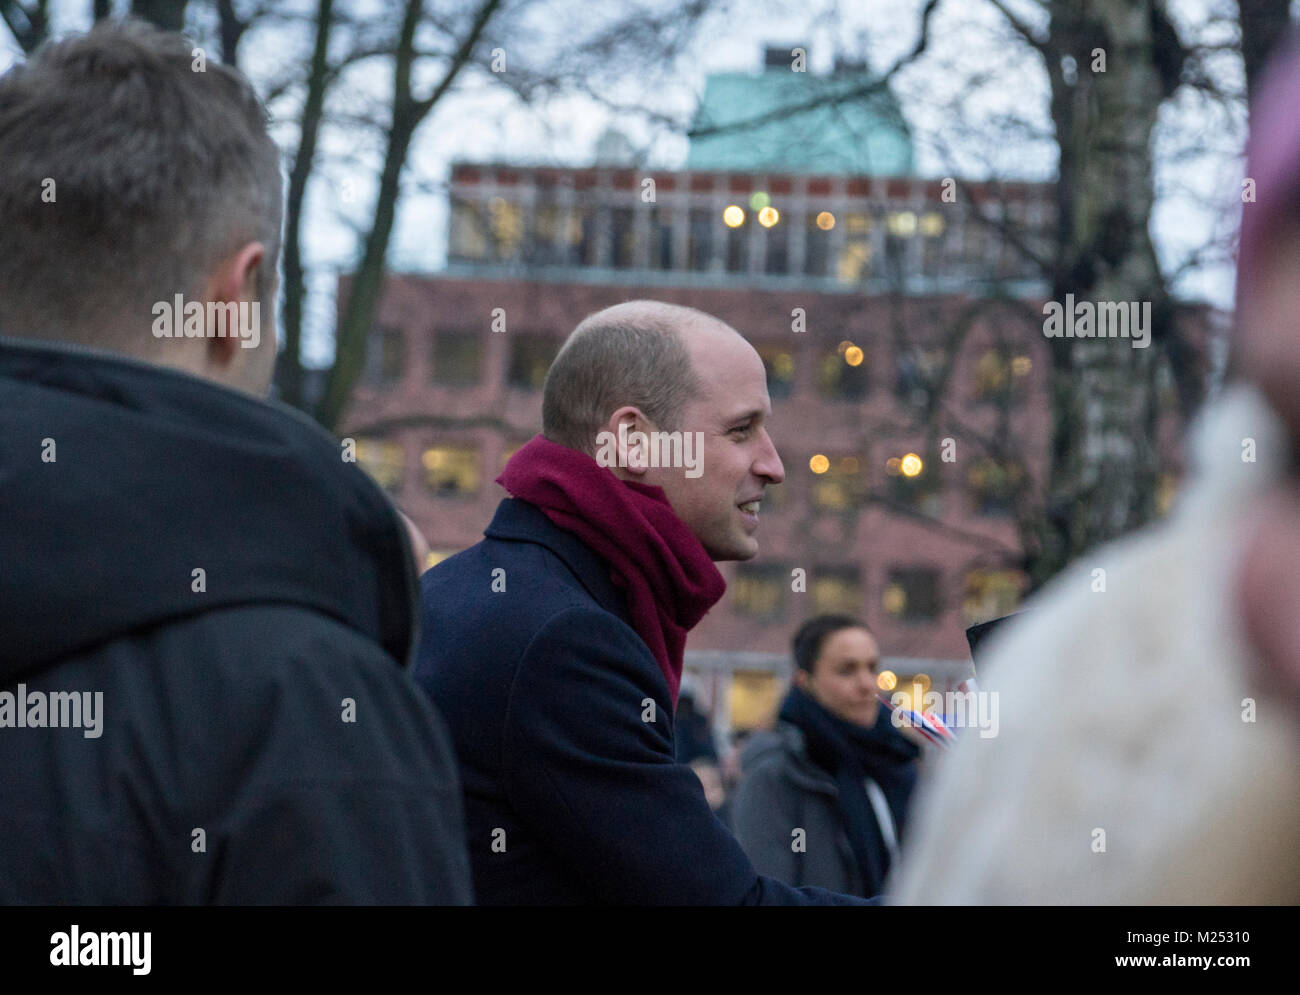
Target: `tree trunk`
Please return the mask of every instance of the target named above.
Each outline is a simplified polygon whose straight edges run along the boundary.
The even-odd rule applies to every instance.
[[[1051,30],[1045,51],[1052,88],[1052,110],[1060,151],[1058,250],[1052,284],[1054,300],[1065,310],[1069,293],[1078,302],[1134,302],[1151,306],[1152,344],[1172,336],[1172,311],[1148,229],[1154,197],[1151,140],[1159,107],[1177,81],[1156,64],[1154,34],[1168,23],[1153,3],[1124,0],[1053,0]],[[1156,406],[1154,367],[1159,348],[1134,348],[1132,338],[1054,338],[1051,392],[1054,422],[1048,512],[1030,568],[1035,587],[1087,550],[1145,523],[1153,516],[1158,464],[1153,430]],[[1076,60],[1072,78],[1060,63],[1066,55]],[[1105,71],[1092,70],[1099,49],[1104,52]]]
[[[328,45],[334,19],[333,0],[320,0],[317,14],[315,43],[307,84],[307,92],[301,120],[299,143],[290,172],[286,203],[286,221],[284,255],[284,307],[283,311],[284,341],[279,382],[282,400],[301,409],[303,405],[302,388],[301,339],[302,318],[306,291],[301,250],[303,208],[307,184],[313,168],[324,104],[328,73]]]
[[[415,32],[422,13],[422,0],[408,0],[395,57],[394,90],[392,121],[388,136],[373,224],[365,240],[362,259],[356,273],[337,329],[335,362],[330,371],[316,417],[329,430],[337,428],[364,363],[367,342],[381,295],[386,256],[394,223],[401,176],[414,134],[424,119],[449,88],[472,53],[487,24],[500,5],[500,0],[483,0],[472,25],[456,51],[444,75],[429,97],[419,100],[413,98],[411,87],[412,66],[415,60]]]

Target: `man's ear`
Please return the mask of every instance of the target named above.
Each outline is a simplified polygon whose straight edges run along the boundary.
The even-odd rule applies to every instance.
[[[809,692],[810,677],[807,671],[801,668],[797,667],[794,674],[793,679],[794,684],[802,691]]]
[[[213,273],[205,290],[205,301],[223,304],[257,300],[260,289],[258,275],[267,250],[262,242],[252,242],[246,244],[223,261]],[[224,367],[230,365],[243,341],[234,329],[227,327],[225,338],[216,334],[217,330],[209,327],[207,342],[209,359],[215,366]]]
[[[648,437],[649,423],[642,412],[634,406],[624,406],[613,413],[607,426],[614,438],[618,461],[618,467],[634,478],[641,478],[649,467]]]

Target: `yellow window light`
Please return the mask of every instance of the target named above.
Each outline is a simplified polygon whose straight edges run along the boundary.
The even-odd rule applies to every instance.
[[[725,208],[723,214],[724,223],[729,227],[734,228],[741,226],[744,222],[745,218],[745,212],[740,206],[732,204]]]
[[[830,465],[829,459],[823,454],[816,454],[809,460],[809,466],[813,473],[818,474],[822,474],[826,473]]]
[[[900,585],[894,583],[889,585],[882,591],[882,606],[887,614],[896,617],[902,615],[906,608],[907,598],[906,593]]]
[[[911,477],[916,477],[923,471],[923,462],[919,456],[914,453],[908,453],[900,460],[900,469],[904,476]]]
[[[914,212],[908,211],[903,211],[891,215],[888,219],[888,229],[895,235],[906,237],[913,235],[917,229],[917,218]]]
[[[936,212],[930,212],[923,215],[920,220],[920,230],[923,235],[929,237],[937,237],[943,233],[945,226],[945,222],[943,216]]]

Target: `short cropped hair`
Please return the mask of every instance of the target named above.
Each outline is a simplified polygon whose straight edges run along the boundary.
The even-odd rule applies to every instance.
[[[214,61],[199,66],[190,41],[139,22],[104,22],[86,34],[46,44],[0,78],[0,334],[26,338],[59,339],[136,354],[152,354],[157,341],[151,333],[153,306],[179,294],[198,299],[213,268],[244,244],[258,240],[267,247],[258,277],[258,294],[269,297],[275,290],[283,205],[279,151],[268,134],[266,111],[247,80],[237,71]]]
[[[845,614],[825,614],[810,619],[801,626],[794,636],[792,646],[794,659],[797,667],[811,675],[827,638],[835,633],[848,628],[859,628],[871,632],[865,622]]]
[[[676,312],[708,319],[702,312],[649,302],[632,302],[646,304],[650,310],[635,317],[606,317],[602,311],[588,317],[573,330],[547,373],[543,389],[543,435],[551,441],[594,455],[598,436],[615,410],[627,405],[635,406],[662,431],[678,431],[683,407],[699,393],[702,385],[685,341],[670,316]]]

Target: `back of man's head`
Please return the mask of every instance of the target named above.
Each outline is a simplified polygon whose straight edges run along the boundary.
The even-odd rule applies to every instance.
[[[609,307],[584,319],[569,337],[548,372],[543,392],[543,434],[550,440],[592,455],[598,437],[614,411],[627,404],[638,408],[661,430],[676,431],[682,408],[701,388],[683,332],[687,325],[721,322],[692,308],[652,301],[634,301]]]
[[[47,44],[0,79],[0,335],[78,343],[153,360],[175,343],[153,335],[154,306],[178,296],[201,301],[213,271],[244,246],[259,242],[265,248],[253,272],[258,298],[273,300],[282,211],[279,153],[267,132],[265,111],[248,82],[237,71],[214,62],[205,64],[184,38],[137,23],[103,23],[85,35]]]

